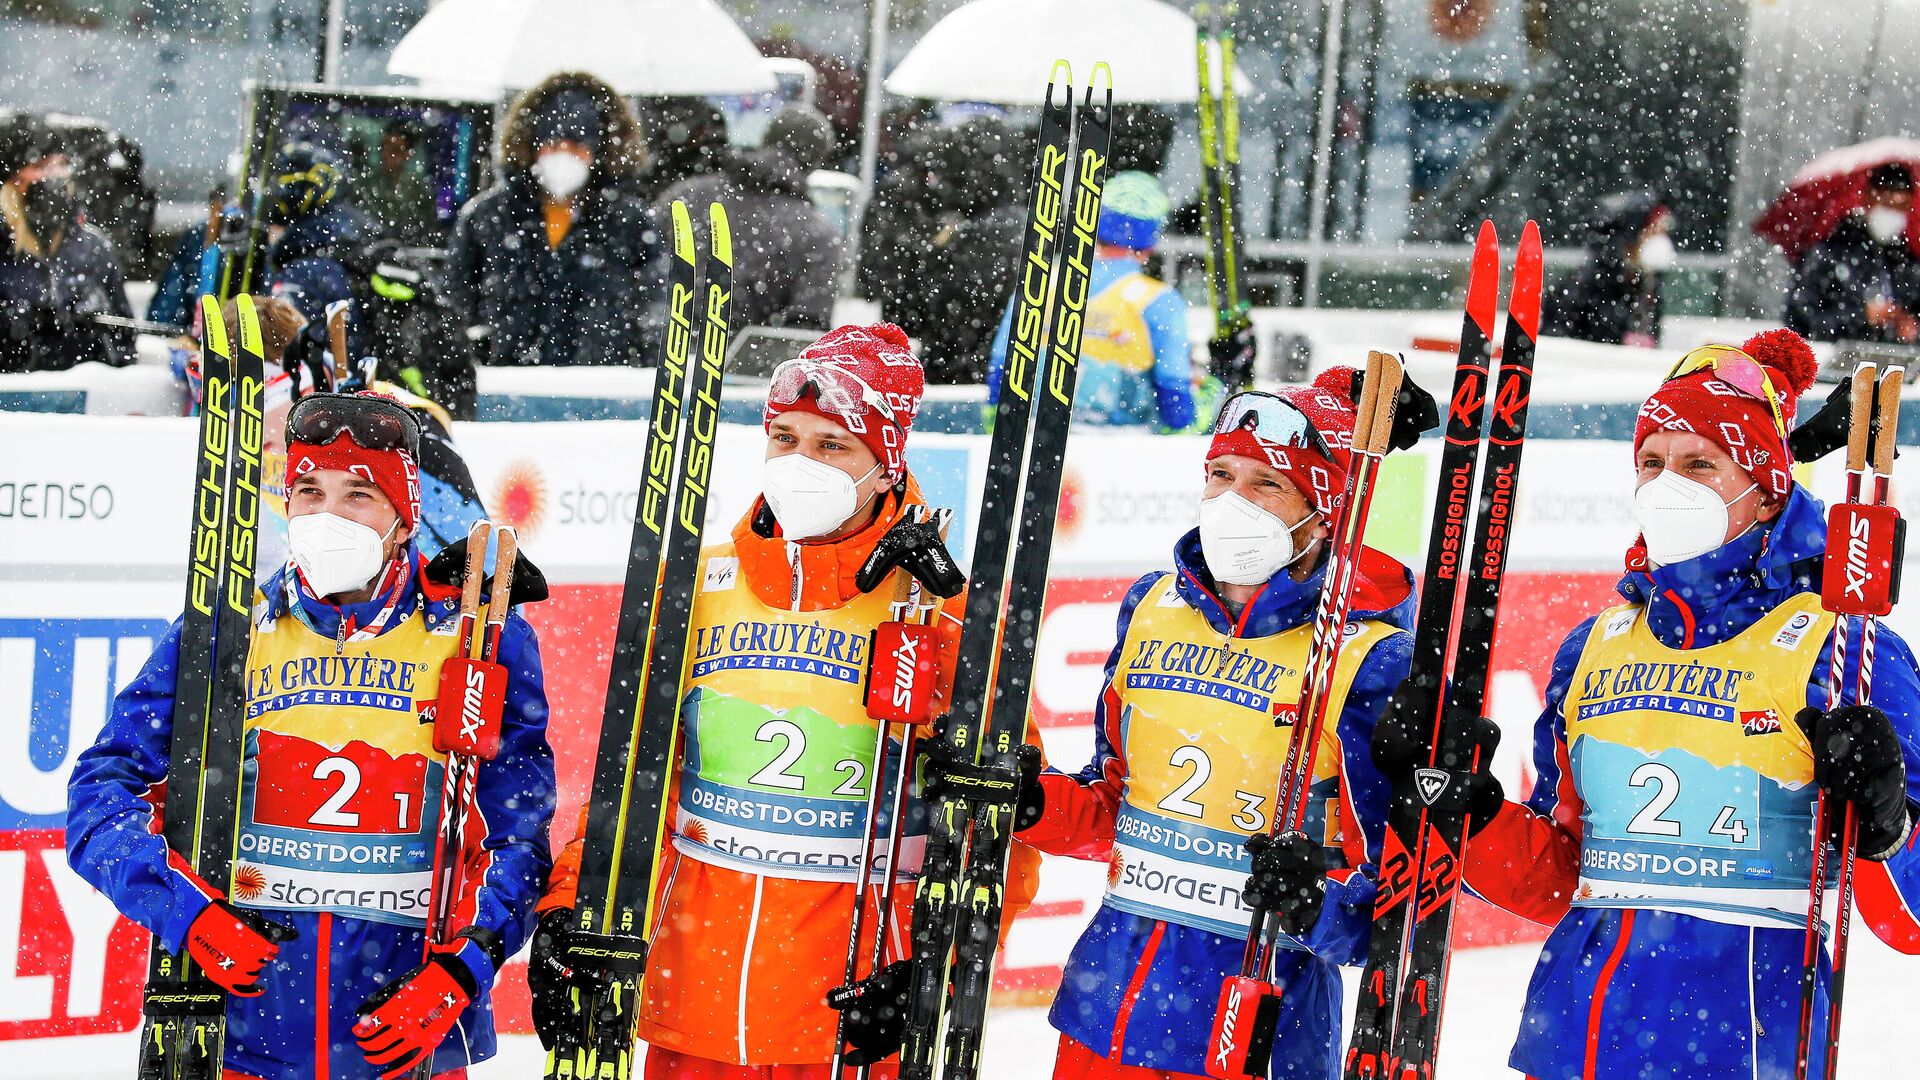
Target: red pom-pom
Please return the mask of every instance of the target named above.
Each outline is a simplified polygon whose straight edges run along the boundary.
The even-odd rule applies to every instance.
[[[897,346],[903,350],[911,348],[911,343],[908,333],[898,325],[889,322],[872,324],[864,328],[869,332],[879,338]]]
[[[1793,396],[1797,397],[1813,384],[1818,368],[1818,362],[1808,343],[1796,332],[1785,328],[1777,328],[1753,336],[1744,343],[1742,350],[1766,367],[1776,370],[1785,378]]]

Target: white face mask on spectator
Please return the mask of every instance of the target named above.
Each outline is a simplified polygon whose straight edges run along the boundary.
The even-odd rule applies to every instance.
[[[1893,207],[1880,206],[1870,209],[1866,216],[1866,228],[1875,241],[1882,244],[1892,244],[1898,241],[1904,233],[1908,216],[1907,212]]]
[[[1642,241],[1639,248],[1637,263],[1644,272],[1659,273],[1672,268],[1677,262],[1677,250],[1669,235],[1663,232]]]
[[[562,150],[553,150],[541,153],[532,168],[533,175],[554,199],[567,199],[584,186],[590,174],[590,164],[575,154]]]

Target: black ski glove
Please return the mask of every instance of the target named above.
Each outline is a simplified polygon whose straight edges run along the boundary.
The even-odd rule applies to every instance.
[[[1274,836],[1263,832],[1248,836],[1245,847],[1252,857],[1250,874],[1243,888],[1243,899],[1258,915],[1277,914],[1282,931],[1299,940],[1314,928],[1324,904],[1326,891],[1322,849],[1301,832],[1290,831]]]
[[[1812,462],[1846,445],[1851,421],[1851,380],[1842,380],[1834,388],[1816,413],[1795,427],[1786,441],[1795,462]]]
[[[1468,814],[1469,837],[1476,835],[1498,814],[1505,801],[1504,788],[1490,770],[1500,739],[1499,727],[1485,717],[1448,717],[1436,766],[1429,767],[1430,715],[1413,716],[1405,694],[1397,696],[1374,730],[1370,748],[1373,761],[1391,785],[1396,800],[1409,797],[1436,811]]]
[[[546,600],[551,593],[542,571],[520,550],[516,548],[510,605],[517,606]],[[424,569],[428,581],[458,589],[463,585],[466,569],[466,540],[462,538],[444,548],[430,559]],[[489,574],[483,581],[482,594],[491,597],[493,576]]]
[[[1883,711],[1870,705],[1850,705],[1824,712],[1809,706],[1795,718],[1812,743],[1815,781],[1829,796],[1856,804],[1858,857],[1883,862],[1904,844],[1910,828],[1903,749],[1891,722]],[[1840,840],[1841,807],[1833,806],[1829,812],[1830,839],[1837,845]]]
[[[876,973],[853,984],[836,987],[827,993],[827,1007],[844,1013],[846,1044],[850,1048],[844,1056],[845,1064],[856,1067],[880,1062],[899,1053],[904,1037],[911,963],[903,960],[883,967]]]
[[[986,767],[970,761],[953,761],[950,745],[942,735],[944,727],[951,717],[943,717],[936,723],[936,736],[917,741],[920,760],[922,800],[930,802],[936,799],[959,778],[981,777]],[[1040,747],[1023,742],[1013,751],[1018,772],[1014,831],[1019,832],[1039,822],[1044,815],[1045,803],[1044,787],[1038,780],[1042,769]],[[974,784],[967,783],[964,788],[978,790]]]
[[[856,574],[856,587],[862,592],[870,592],[879,587],[896,567],[903,567],[927,589],[943,599],[955,596],[965,587],[966,578],[947,548],[941,535],[940,524],[937,520],[902,520],[889,529],[876,545],[871,555]]]
[[[1225,337],[1212,339],[1208,344],[1210,372],[1223,383],[1228,394],[1253,388],[1257,349],[1257,339],[1253,328],[1249,325]]]
[[[1436,400],[1413,380],[1410,374],[1404,374],[1396,404],[1389,439],[1390,450],[1405,450],[1415,445],[1421,434],[1438,427],[1440,419]],[[1357,405],[1360,401],[1364,372],[1357,369],[1352,374],[1350,398]]]
[[[562,1033],[581,1024],[581,1013],[572,1000],[576,988],[583,997],[598,988],[595,975],[570,968],[565,960],[565,940],[573,925],[574,911],[569,908],[556,908],[541,917],[534,932],[527,976],[532,1002],[531,1009],[536,1031],[544,1048],[552,1049]]]

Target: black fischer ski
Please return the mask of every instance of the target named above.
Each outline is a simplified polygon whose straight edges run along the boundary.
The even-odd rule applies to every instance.
[[[1057,61],[1044,108],[1008,360],[1003,376],[972,562],[967,610],[942,758],[955,765],[930,809],[930,827],[915,900],[906,1033],[899,1074],[906,1080],[932,1080],[939,1055],[945,1080],[968,1080],[979,1075],[981,1043],[1003,908],[1005,875],[1017,797],[1016,749],[1024,740],[1033,665],[1074,391],[1111,127],[1111,77],[1105,64],[1096,64],[1083,102],[1074,114],[1070,70]]]
[[[629,556],[591,792],[575,912],[577,921],[566,947],[570,967],[599,975],[594,992],[575,995],[576,1024],[562,1035],[548,1058],[548,1077],[626,1078],[632,1074],[636,1000],[647,955],[658,859],[668,824],[666,797],[675,756],[683,670],[729,333],[732,251],[727,215],[719,203],[709,205],[709,246],[704,282],[696,289],[695,247],[690,216],[684,203],[673,203],[674,258],[669,275],[669,316],[652,400],[641,493]]]
[[[202,299],[204,395],[197,447],[187,584],[163,813],[163,837],[199,878],[231,897],[233,858],[238,839],[245,673],[253,595],[262,436],[263,366],[260,331],[251,298],[242,294],[236,302],[241,349],[235,357],[217,299]],[[224,1047],[226,991],[200,973],[185,954],[169,953],[156,942],[150,953],[139,1068],[140,1080],[221,1080]]]
[[[1215,321],[1209,347],[1211,373],[1223,383],[1228,393],[1252,387],[1254,358],[1250,347],[1251,307],[1244,294],[1240,273],[1241,223],[1239,208],[1239,119],[1234,81],[1235,43],[1232,24],[1237,15],[1237,4],[1229,2],[1217,16],[1206,3],[1195,7],[1198,85],[1196,102],[1201,156],[1201,198],[1209,303]],[[1216,96],[1213,89],[1213,52],[1217,47],[1220,63],[1220,93]]]
[[[1346,1067],[1348,1079],[1427,1080],[1433,1075],[1450,950],[1453,906],[1459,891],[1468,823],[1465,814],[1437,801],[1445,792],[1444,762],[1474,762],[1476,751],[1463,743],[1474,719],[1485,715],[1486,691],[1523,445],[1540,308],[1542,262],[1538,228],[1529,220],[1523,231],[1514,268],[1500,365],[1490,395],[1484,384],[1498,269],[1497,243],[1491,223],[1483,223],[1474,261],[1453,401],[1450,407],[1410,675],[1394,707],[1412,709],[1414,717],[1433,717],[1426,768],[1415,771],[1413,789],[1393,791],[1369,951]],[[1482,414],[1490,396],[1492,407],[1476,501],[1471,548],[1462,553],[1468,498],[1482,441]]]

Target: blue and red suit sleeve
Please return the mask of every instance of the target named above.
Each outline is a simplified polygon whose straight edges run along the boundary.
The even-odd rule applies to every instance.
[[[1338,784],[1339,814],[1345,867],[1327,871],[1327,895],[1320,916],[1303,942],[1313,954],[1335,964],[1352,965],[1364,962],[1370,936],[1378,866],[1390,800],[1390,785],[1374,764],[1370,752],[1373,729],[1411,669],[1412,635],[1403,632],[1386,636],[1370,650],[1353,680],[1336,727],[1340,752]]]
[[[482,764],[476,776],[475,801],[477,811],[469,841],[468,879],[479,882],[468,900],[472,910],[469,923],[499,936],[505,957],[514,955],[527,939],[535,920],[535,907],[553,864],[548,835],[556,797],[553,755],[547,737],[548,708],[540,656],[533,628],[514,611],[503,626],[498,660],[509,673],[498,756]]]
[[[1860,859],[1856,864],[1856,904],[1864,919],[1885,943],[1903,953],[1920,955],[1920,846],[1916,842],[1920,829],[1913,829],[1903,847],[1883,863]],[[1920,818],[1920,675],[1911,647],[1883,624],[1877,627],[1874,672],[1870,703],[1887,714],[1901,741],[1905,763],[1909,820]],[[1857,678],[1862,652],[1857,628],[1850,638],[1842,680],[1841,703],[1857,702]],[[1815,664],[1807,698],[1810,707],[1826,708],[1832,637]]]
[[[1540,924],[1555,925],[1568,911],[1578,884],[1583,805],[1574,785],[1567,745],[1563,708],[1577,666],[1597,617],[1582,622],[1561,644],[1553,662],[1543,710],[1534,727],[1533,762],[1536,781],[1526,803],[1506,802],[1498,816],[1469,843],[1463,881],[1472,892],[1508,911]]]
[[[1124,719],[1114,681],[1135,609],[1164,573],[1156,571],[1140,578],[1127,592],[1119,609],[1115,643],[1106,662],[1101,694],[1094,709],[1095,747],[1094,757],[1080,772],[1071,775],[1049,767],[1039,778],[1046,795],[1042,819],[1017,835],[1020,841],[1044,853],[1098,861],[1111,857],[1119,806],[1127,775],[1122,724]]]
[[[194,875],[160,836],[182,624],[178,620],[167,630],[137,676],[115,696],[105,725],[95,743],[80,755],[69,780],[65,838],[69,865],[86,881],[106,895],[123,915],[154,933],[173,952],[183,947],[191,922],[222,893]]]

